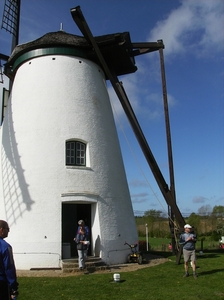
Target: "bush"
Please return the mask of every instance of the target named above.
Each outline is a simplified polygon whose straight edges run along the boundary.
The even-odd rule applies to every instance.
[[[139,251],[147,251],[147,245],[146,241],[142,240],[141,240],[138,242],[139,246]],[[148,250],[150,250],[150,246],[148,242]]]
[[[210,238],[211,241],[219,241],[220,237],[220,235],[221,234],[217,233],[217,231],[213,231]]]

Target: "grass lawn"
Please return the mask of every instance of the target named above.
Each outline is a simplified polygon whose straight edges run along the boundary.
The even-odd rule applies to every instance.
[[[166,300],[174,300],[178,299],[185,300],[199,300],[224,299],[224,286],[223,282],[224,276],[224,252],[220,250],[215,251],[205,252],[203,256],[198,257],[197,264],[197,268],[198,278],[194,280],[191,269],[189,278],[183,278],[184,273],[183,258],[178,266],[176,263],[176,257],[169,253],[163,254],[169,257],[170,260],[166,263],[152,267],[142,269],[132,272],[120,272],[121,283],[113,283],[113,273],[84,275],[55,278],[43,277],[45,278],[35,278],[20,277],[18,278],[20,290],[19,300],[45,300],[49,299],[60,300],[87,300],[128,300],[136,299],[141,300],[145,299]]]
[[[150,249],[155,251],[162,250],[162,245],[166,245],[165,246],[168,251],[168,245],[171,241],[171,239],[167,238],[157,238],[149,237],[148,241],[150,246]],[[219,242],[212,241],[208,238],[203,241],[203,249],[218,249],[219,247]],[[196,249],[199,250],[201,249],[201,239],[199,238],[197,238]],[[146,239],[145,237],[141,237],[138,239],[145,241],[146,241]]]

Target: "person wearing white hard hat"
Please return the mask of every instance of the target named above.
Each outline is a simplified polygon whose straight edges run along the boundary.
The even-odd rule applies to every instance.
[[[195,246],[197,239],[196,241],[196,236],[195,234],[191,232],[192,228],[193,227],[188,224],[187,223],[184,227],[184,234],[183,232],[180,236],[179,244],[182,245],[183,245],[183,249],[184,263],[185,273],[184,277],[188,277],[189,275],[189,267],[188,263],[190,259],[191,261],[191,265],[193,270],[193,274],[194,278],[197,278],[196,269],[196,259]]]

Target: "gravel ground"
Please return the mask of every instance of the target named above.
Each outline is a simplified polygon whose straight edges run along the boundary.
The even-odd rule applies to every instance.
[[[110,266],[110,269],[104,270],[98,270],[90,273],[92,274],[96,274],[120,272],[128,272],[135,271],[139,269],[151,267],[160,264],[164,263],[168,261],[168,260],[169,259],[158,256],[150,254],[146,254],[148,255],[145,255],[146,260],[141,266],[137,263],[122,264]],[[79,276],[84,274],[84,273],[80,271],[75,272],[71,273],[63,273],[62,270],[50,270],[52,269],[46,270],[17,270],[17,276],[20,277],[58,277]]]

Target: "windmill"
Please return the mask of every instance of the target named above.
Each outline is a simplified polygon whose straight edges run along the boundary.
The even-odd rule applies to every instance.
[[[5,213],[11,227],[16,224],[18,230],[27,228],[25,242],[21,243],[21,239],[13,230],[10,236],[13,240],[17,265],[21,268],[61,266],[64,248],[71,244],[77,222],[84,213],[91,228],[91,254],[100,257],[109,264],[125,262],[126,254],[123,244],[124,240],[136,241],[137,232],[117,135],[105,81],[110,80],[127,115],[138,141],[169,208],[172,227],[174,222],[173,215],[182,228],[184,224],[184,220],[176,204],[174,183],[174,179],[169,189],[141,129],[122,84],[118,80],[117,76],[132,73],[137,70],[134,61],[135,56],[155,51],[160,51],[161,62],[163,62],[162,50],[164,46],[162,41],[150,43],[132,43],[128,32],[93,37],[79,6],[70,11],[84,37],[77,36],[60,31],[47,34],[36,40],[16,47],[5,65],[5,73],[13,83],[2,129],[2,142],[0,182],[3,188],[0,194],[0,206]],[[167,106],[164,65],[162,65],[164,101]],[[41,218],[43,231],[37,233],[36,226]],[[73,245],[70,252],[75,253]],[[173,153],[169,154],[171,162]],[[166,109],[168,118],[168,105]],[[12,4],[16,1],[8,1]],[[172,165],[170,171],[172,176]]]
[[[172,235],[172,249],[175,249],[174,230],[174,215],[180,227],[183,228],[185,224],[185,221],[176,203],[175,187],[173,166],[173,162],[170,129],[167,96],[163,50],[164,46],[162,40],[159,40],[155,43],[131,43],[129,49],[130,57],[133,57],[155,51],[159,51],[160,57],[162,81],[164,106],[166,127],[167,142],[168,148],[168,154],[170,177],[170,189],[163,176],[155,159],[143,133],[134,112],[128,99],[127,95],[121,82],[120,83],[113,68],[108,67],[107,63],[96,41],[93,36],[81,10],[79,5],[71,10],[71,12],[73,19],[88,42],[92,46],[107,77],[110,81],[119,99],[133,130],[148,163],[160,189],[168,205],[169,223]],[[181,248],[177,257],[177,263],[179,262],[181,253]]]

